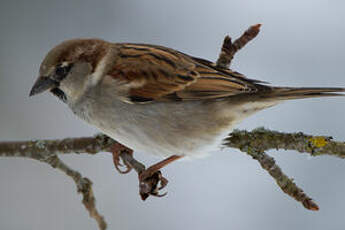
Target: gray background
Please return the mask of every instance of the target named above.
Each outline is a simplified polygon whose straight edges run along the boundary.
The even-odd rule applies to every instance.
[[[298,0],[282,1],[271,0],[251,1],[187,1],[183,0],[165,1],[121,1],[61,0],[57,1],[37,0],[1,0],[0,11],[0,140],[20,140],[46,138],[56,138],[94,135],[97,131],[76,118],[64,105],[48,94],[28,99],[28,93],[36,77],[41,60],[50,48],[63,40],[78,37],[97,37],[112,41],[153,43],[175,48],[184,52],[212,60],[216,59],[224,36],[229,33],[234,37],[239,36],[250,24],[263,23],[262,31],[258,37],[235,57],[233,68],[252,78],[258,78],[278,85],[301,86],[345,86],[345,43],[345,1]],[[137,193],[137,176],[133,173],[123,176],[114,171],[110,154],[86,155],[73,155],[62,157],[68,164],[93,180],[98,209],[105,215],[111,229],[323,229],[344,229],[345,197],[345,161],[326,156],[314,158],[291,151],[270,151],[282,168],[299,185],[321,206],[320,212],[310,212],[282,192],[268,174],[248,156],[234,149],[226,149],[205,159],[172,164],[163,170],[170,182],[167,188],[169,192],[165,198],[141,201]],[[0,161],[0,229],[95,229],[96,225],[82,206],[74,184],[70,178],[44,164],[28,159],[2,159]],[[345,102],[344,98],[324,98],[289,102],[256,114],[238,126],[242,129],[251,129],[261,126],[282,131],[302,131],[307,133],[332,136],[338,140],[345,140],[344,122]],[[138,158],[152,164],[159,159],[137,153]]]

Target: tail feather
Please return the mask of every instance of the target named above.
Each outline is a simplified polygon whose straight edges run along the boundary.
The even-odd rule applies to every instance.
[[[269,98],[281,100],[300,99],[307,98],[320,97],[341,96],[345,96],[344,91],[345,93],[345,88],[333,88],[311,87],[303,87],[299,88],[289,87],[272,87],[270,91],[266,92],[261,96],[264,98]]]

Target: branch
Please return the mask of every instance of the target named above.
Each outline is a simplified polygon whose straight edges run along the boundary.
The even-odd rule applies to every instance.
[[[242,48],[250,41],[256,37],[260,30],[261,24],[258,24],[251,26],[248,30],[244,32],[240,38],[236,39],[234,43],[232,43],[230,36],[227,35],[224,39],[220,54],[216,64],[217,67],[225,69],[229,68],[232,60],[236,52],[240,50]]]
[[[234,131],[225,141],[224,145],[230,147],[237,148],[253,157],[253,159],[258,160],[261,166],[273,177],[280,188],[287,194],[303,204],[306,209],[317,211],[319,208],[316,203],[309,197],[293,182],[293,180],[286,176],[275,162],[275,159],[263,152],[272,149],[276,149],[295,150],[301,153],[308,153],[312,156],[325,155],[330,155],[345,159],[345,143],[332,141],[330,137],[306,135],[300,132],[288,134],[269,130],[262,128],[258,128],[251,132],[243,131]]]
[[[313,210],[317,210],[318,206],[289,178],[284,174],[273,158],[263,152],[272,149],[279,150],[277,149],[294,150],[303,153],[308,153],[312,156],[327,155],[335,156],[341,158],[345,158],[345,143],[333,141],[331,137],[317,136],[308,135],[301,133],[285,133],[273,131],[261,128],[257,128],[251,132],[234,130],[225,141],[224,146],[238,149],[250,155],[256,160],[258,160],[261,165],[276,181],[279,187],[287,194],[303,204],[308,209]],[[59,159],[53,154],[86,153],[93,154],[104,151],[109,152],[111,146],[117,142],[104,135],[99,135],[95,137],[75,138],[69,138],[61,140],[45,140],[17,142],[0,142],[0,156],[15,157],[27,157],[45,162],[63,171],[74,179],[80,192],[82,192],[85,201],[88,193],[92,196],[91,183],[87,178],[82,178],[79,173],[70,169],[66,170],[61,168],[67,167],[62,162],[58,164],[52,159]],[[122,159],[128,164],[133,166],[138,172],[144,169],[143,165],[128,154],[121,154]],[[83,205],[88,208],[90,215],[97,218],[100,227],[103,219],[97,214],[93,215],[90,213],[98,213],[90,210],[96,210],[93,201]],[[87,185],[80,189],[80,185]]]
[[[104,219],[97,210],[95,204],[95,198],[93,193],[91,180],[81,175],[78,171],[72,169],[63,162],[56,154],[69,153],[77,153],[86,152],[92,154],[105,150],[106,142],[97,138],[71,138],[60,140],[46,140],[15,142],[0,142],[0,156],[9,157],[20,157],[29,158],[46,163],[55,168],[60,170],[73,179],[77,187],[77,192],[82,194],[83,198],[82,203],[88,211],[90,216],[96,220],[100,230],[106,230],[107,225]],[[104,147],[104,149],[100,149],[100,145]]]
[[[334,156],[340,158],[345,158],[345,143],[341,142],[333,141],[331,136],[314,136],[305,134],[301,132],[293,133],[284,133],[270,130],[262,128],[258,128],[250,132],[246,131],[234,130],[225,141],[225,145],[229,147],[237,148],[244,152],[250,151],[250,148],[254,148],[260,151],[265,151],[273,149],[277,150],[279,149],[290,150],[294,150],[301,153],[308,153],[312,156],[327,155]]]
[[[234,131],[225,141],[224,145],[231,147],[237,148],[250,155],[255,159],[259,161],[260,165],[271,175],[282,190],[287,194],[303,204],[305,208],[312,210],[319,210],[317,204],[313,202],[311,198],[306,195],[292,180],[286,176],[275,162],[273,158],[263,152],[272,149],[276,149],[295,150],[301,153],[308,153],[312,156],[325,155],[335,156],[341,158],[345,158],[345,143],[332,141],[330,137],[305,135],[302,132],[289,134],[273,131],[262,128],[258,128],[251,132],[243,131]]]

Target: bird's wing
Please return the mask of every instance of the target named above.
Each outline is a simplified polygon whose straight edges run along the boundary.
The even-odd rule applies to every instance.
[[[171,101],[198,100],[222,98],[243,93],[255,92],[264,86],[257,83],[261,82],[249,79],[238,73],[230,70],[219,69],[212,63],[203,59],[195,58],[177,51],[165,47],[140,44],[120,44],[118,51],[118,57],[108,75],[116,79],[129,84],[128,99],[134,103],[157,101]]]

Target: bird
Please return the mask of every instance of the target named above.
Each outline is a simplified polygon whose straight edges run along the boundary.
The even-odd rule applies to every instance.
[[[118,142],[113,149],[115,167],[122,173],[127,173],[131,169],[128,164],[126,170],[121,171],[119,153],[126,149],[132,154],[134,150],[159,156],[165,159],[141,172],[138,180],[142,182],[160,172],[159,170],[168,164],[182,158],[197,158],[218,149],[226,136],[230,133],[239,122],[259,111],[276,105],[286,100],[308,98],[344,95],[345,88],[301,87],[282,87],[272,86],[265,82],[248,78],[244,75],[228,68],[220,68],[213,62],[186,54],[177,50],[157,45],[130,43],[113,43],[99,39],[80,38],[64,41],[50,50],[41,63],[38,77],[30,92],[30,96],[36,95],[48,91],[57,97],[68,106],[77,117],[96,127],[102,132]],[[163,188],[168,181],[160,176],[160,180]],[[152,195],[159,195],[156,188],[148,192]],[[146,198],[147,194],[141,197]]]

